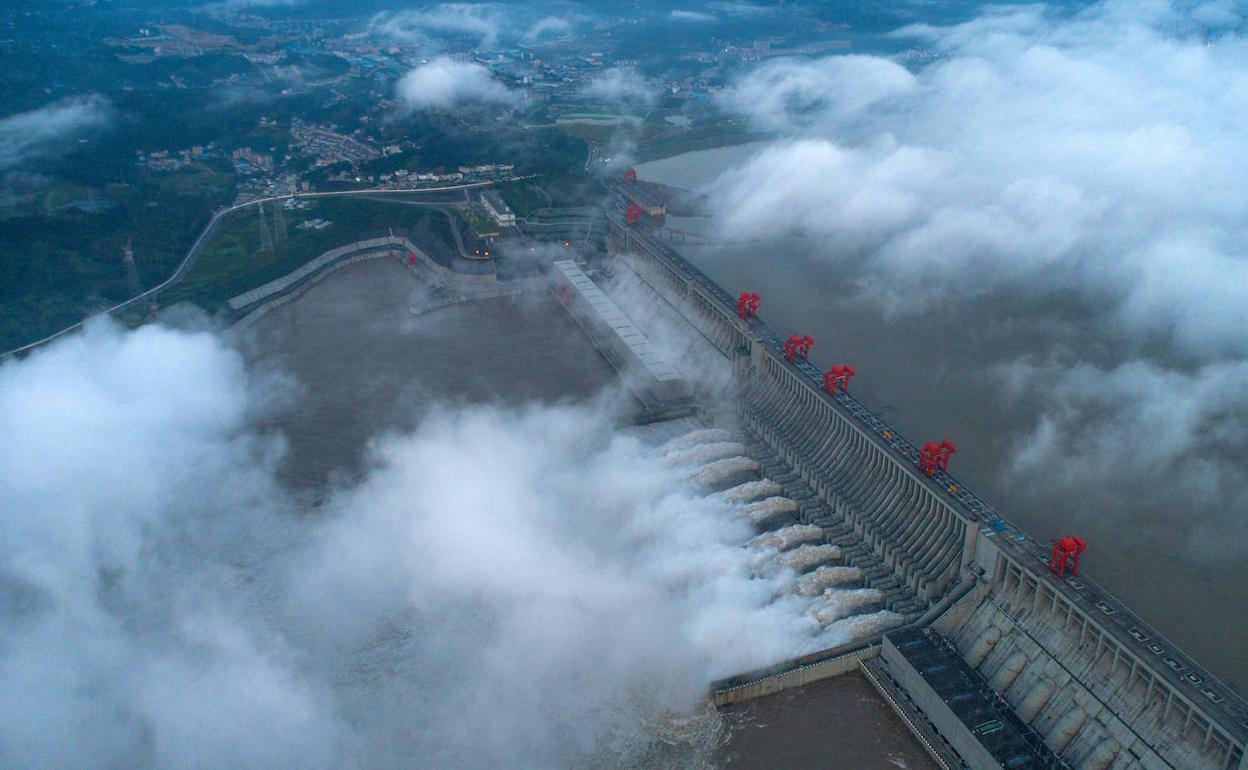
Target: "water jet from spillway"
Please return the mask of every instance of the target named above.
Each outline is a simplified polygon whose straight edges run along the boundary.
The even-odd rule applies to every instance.
[[[680,451],[668,453],[665,457],[669,462],[678,465],[702,465],[717,460],[741,455],[745,451],[745,447],[737,442],[714,442],[701,444]]]
[[[715,461],[695,469],[687,475],[688,480],[705,489],[712,490],[731,484],[735,481],[739,484],[746,476],[757,473],[760,467],[757,461],[744,456],[739,456]]]
[[[783,551],[805,543],[813,542],[821,539],[824,531],[818,526],[806,524],[797,524],[761,534],[753,538],[749,543],[749,547],[760,549],[772,549]]]
[[[857,583],[861,580],[862,574],[860,568],[841,566],[820,566],[816,570],[799,576],[792,585],[791,592],[800,596],[816,596],[822,593],[828,588],[833,586]]]
[[[825,626],[858,613],[861,609],[881,603],[884,595],[879,590],[870,588],[852,589],[833,589],[826,590],[822,597],[824,601],[814,612],[814,616],[821,624]]]
[[[794,549],[780,553],[768,563],[780,568],[787,568],[800,572],[820,564],[839,559],[841,555],[839,547],[832,545],[818,545],[804,544]]]
[[[774,518],[783,514],[796,513],[799,507],[796,502],[788,498],[776,496],[744,505],[737,510],[738,515],[757,526],[761,525]]]
[[[870,614],[854,615],[835,622],[826,626],[826,634],[848,640],[859,640],[878,635],[905,622],[904,616],[888,610],[881,610]]]
[[[724,502],[738,504],[751,502],[768,497],[779,496],[783,491],[783,487],[770,479],[749,481],[718,493],[716,497]]]
[[[658,453],[662,456],[666,456],[672,453],[686,450],[699,444],[726,442],[732,439],[731,433],[723,429],[701,429],[689,432],[672,439],[661,446]]]

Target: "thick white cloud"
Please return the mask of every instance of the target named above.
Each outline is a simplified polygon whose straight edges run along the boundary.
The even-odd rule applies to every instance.
[[[1198,38],[1173,38],[1119,6],[1102,6],[1068,21],[1053,21],[1036,8],[1000,13],[950,29],[912,29],[946,57],[912,76],[891,62],[859,56],[765,65],[740,80],[723,98],[767,128],[798,126],[803,138],[778,145],[715,185],[732,232],[793,229],[843,239],[867,251],[875,277],[913,307],[972,287],[1029,286],[1068,283],[1114,311],[1118,323],[1162,333],[1198,353],[1248,352],[1248,339],[1240,333],[1248,314],[1233,287],[1248,275],[1248,230],[1241,215],[1248,201],[1242,179],[1248,172],[1248,139],[1229,118],[1248,110],[1248,74],[1239,64],[1248,52],[1246,39],[1227,34],[1208,47]]]
[[[811,61],[787,59],[768,62],[743,76],[721,94],[720,101],[727,109],[751,115],[762,127],[776,130],[846,119],[883,100],[903,96],[915,88],[916,78],[902,66],[888,60],[870,56],[846,55]]]
[[[651,104],[656,100],[657,94],[640,73],[629,67],[615,67],[604,71],[590,80],[582,89],[582,95],[587,98],[607,102],[620,102],[636,104]]]
[[[8,116],[0,120],[0,172],[51,152],[61,143],[91,130],[107,126],[112,120],[112,109],[107,99],[97,94],[62,99],[35,110]]]
[[[250,427],[273,403],[274,383],[247,371],[240,356],[215,336],[151,326],[127,333],[104,320],[23,360],[0,363],[0,765],[19,767],[394,767],[418,756],[425,767],[519,767],[650,766],[655,751],[707,752],[713,741],[675,749],[656,740],[653,725],[698,703],[710,679],[846,640],[843,629],[822,630],[806,612],[812,600],[782,594],[793,573],[754,577],[762,552],[740,547],[753,532],[718,501],[693,495],[680,481],[681,471],[638,441],[618,434],[609,410],[592,406],[434,411],[413,434],[378,438],[369,475],[353,488],[333,490],[315,511],[301,510],[274,479],[282,444]]]
[[[1016,477],[1043,493],[1056,487],[1087,490],[1087,502],[1113,510],[1112,500],[1125,490],[1148,490],[1148,506],[1167,506],[1173,513],[1170,523],[1183,522],[1183,535],[1173,538],[1177,544],[1198,546],[1203,557],[1222,557],[1242,550],[1243,537],[1248,534],[1248,521],[1227,511],[1216,511],[1208,515],[1193,515],[1192,504],[1241,499],[1248,482],[1242,459],[1248,437],[1248,361],[1220,361],[1189,369],[1172,368],[1137,358],[1106,369],[1092,364],[1020,361],[1001,367],[999,374],[1013,396],[1042,396],[1048,405],[1034,429],[1018,436],[1012,463]]]
[[[772,145],[717,180],[714,186],[720,210],[729,212],[724,223],[727,237],[740,238],[757,232],[761,223],[806,234],[831,235],[857,243],[872,244],[911,225],[922,211],[924,191],[938,186],[947,161],[942,154],[921,148],[901,147],[885,139],[873,147],[851,150],[822,139],[802,139]]]
[[[506,7],[491,3],[444,3],[419,9],[379,14],[372,19],[372,26],[379,32],[408,41],[428,41],[431,35],[442,34],[460,34],[478,38],[479,45],[489,47],[495,44],[506,23]]]
[[[897,32],[936,57],[910,74],[893,62],[858,56],[764,64],[726,89],[721,102],[763,127],[787,134],[707,188],[726,235],[737,239],[793,233],[813,236],[802,243],[868,306],[930,317],[934,325],[963,328],[992,301],[985,323],[1016,330],[1017,346],[1032,348],[1027,365],[982,359],[984,377],[1003,377],[1016,366],[1030,373],[1001,398],[1027,397],[1035,419],[1007,427],[1019,435],[1013,466],[1019,479],[1045,478],[1047,491],[1068,490],[1055,504],[1082,510],[1092,478],[1105,493],[1093,506],[1101,513],[1130,511],[1145,468],[1173,479],[1184,506],[1207,512],[1209,521],[1227,522],[1223,502],[1248,494],[1248,481],[1227,458],[1248,449],[1248,410],[1235,393],[1248,392],[1248,196],[1248,136],[1236,121],[1248,111],[1248,48],[1242,4],[1098,3],[1073,15],[1041,6],[1001,8],[954,27],[913,26]],[[1049,315],[1058,306],[1084,323]]]
[[[1175,463],[1202,457],[1201,462],[1222,462],[1220,447],[1244,441],[1244,420],[1248,415],[1248,395],[1241,386],[1248,374],[1248,362],[1220,362],[1184,372],[1137,360],[1107,370],[1088,364],[1072,365],[1017,363],[1003,369],[1003,375],[1016,391],[1033,382],[1041,383],[1057,403],[1035,432],[1025,437],[1015,461],[1021,470],[1033,471],[1042,468],[1088,484],[1112,470],[1126,447],[1140,481],[1175,472]]]
[[[0,764],[11,766],[163,765],[167,766],[325,765],[339,727],[321,686],[301,676],[282,637],[249,617],[256,611],[241,587],[254,575],[256,549],[278,547],[282,536],[271,518],[281,512],[271,473],[274,447],[245,431],[251,400],[241,359],[208,334],[180,334],[153,327],[123,335],[100,323],[22,361],[0,365],[0,631]]]
[[[487,68],[479,64],[441,57],[413,69],[403,76],[396,85],[397,97],[408,110],[448,109],[467,104],[507,104],[516,102],[519,97],[496,79]]]
[[[413,10],[379,13],[370,21],[374,31],[411,43],[418,43],[436,48],[440,46],[438,38],[448,35],[460,35],[476,39],[479,47],[492,48],[502,39],[535,41],[547,36],[567,33],[587,17],[582,13],[570,10],[560,13],[551,13],[551,5],[530,5],[511,3],[444,3]]]
[[[573,19],[567,17],[550,15],[540,18],[529,27],[525,34],[525,38],[529,40],[535,40],[547,35],[558,35],[570,31],[574,25]]]
[[[677,9],[671,11],[669,15],[670,19],[674,21],[703,23],[717,21],[717,17],[712,14],[700,11]]]

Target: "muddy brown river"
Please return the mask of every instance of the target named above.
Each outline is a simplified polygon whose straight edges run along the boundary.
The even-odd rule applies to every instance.
[[[414,317],[407,308],[425,289],[399,262],[383,259],[355,264],[337,271],[296,300],[270,312],[250,329],[249,357],[253,366],[280,369],[296,376],[301,390],[298,404],[273,423],[289,440],[289,453],[282,472],[285,481],[297,487],[315,487],[360,473],[366,441],[384,431],[410,429],[425,410],[447,404],[553,402],[591,398],[615,381],[614,373],[554,299],[544,293],[466,303]]]

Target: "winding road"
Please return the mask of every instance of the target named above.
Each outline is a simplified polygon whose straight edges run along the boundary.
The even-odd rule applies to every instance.
[[[101,315],[109,315],[123,310],[179,282],[189,270],[222,219],[235,212],[252,206],[294,198],[304,199],[327,197],[387,195],[407,195],[470,189],[492,185],[495,181],[483,181],[436,187],[412,189],[373,188],[354,190],[294,193],[257,198],[216,210],[209,222],[191,246],[183,260],[169,277],[159,284],[122,302],[93,314],[74,324],[41,339],[1,353],[0,361],[43,345],[80,328],[88,321]],[[504,179],[499,181],[514,181],[531,178],[531,175]]]

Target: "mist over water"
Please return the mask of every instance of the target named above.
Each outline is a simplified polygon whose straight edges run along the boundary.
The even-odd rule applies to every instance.
[[[815,597],[797,595],[772,543],[743,547],[756,533],[722,496],[704,497],[681,478],[689,471],[635,436],[619,433],[611,399],[572,405],[430,406],[413,429],[374,437],[359,482],[333,487],[317,509],[305,510],[279,478],[286,443],[265,425],[300,399],[297,382],[249,369],[242,355],[214,332],[147,326],[131,333],[97,321],[83,332],[0,369],[0,765],[27,767],[391,767],[419,759],[425,767],[697,767],[708,763],[722,733],[701,703],[711,680],[850,639],[850,628],[814,618]]]

